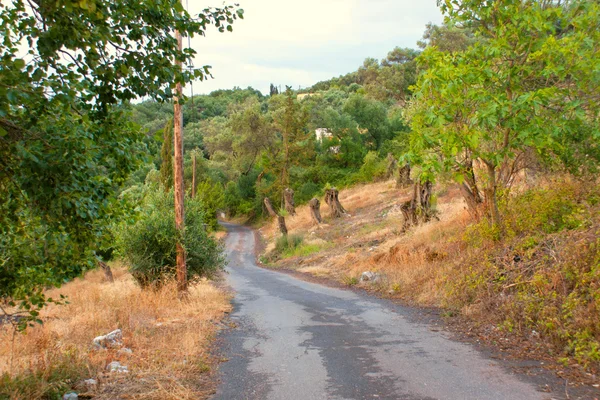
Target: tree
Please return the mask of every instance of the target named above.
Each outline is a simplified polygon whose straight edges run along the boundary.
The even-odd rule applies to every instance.
[[[343,111],[351,116],[359,125],[359,129],[367,138],[366,143],[369,149],[378,150],[385,140],[391,139],[393,133],[389,130],[389,125],[387,117],[387,111],[385,107],[382,103],[375,100],[369,99],[357,94],[353,94],[344,104]]]
[[[434,45],[439,51],[446,52],[451,52],[464,51],[471,45],[475,43],[476,39],[475,39],[472,31],[468,28],[446,23],[439,25],[428,23],[425,31],[421,40],[417,42],[418,46],[423,49]]]
[[[94,247],[114,218],[125,211],[117,196],[120,185],[139,164],[144,147],[139,127],[129,122],[120,104],[142,96],[149,96],[160,101],[171,101],[175,84],[205,77],[209,67],[191,71],[173,66],[176,60],[186,63],[194,58],[194,50],[179,51],[171,32],[176,29],[186,36],[201,34],[213,23],[220,31],[231,30],[231,25],[243,12],[230,6],[205,10],[197,16],[188,15],[177,0],[129,2],[60,0],[52,3],[15,0],[0,7],[0,31],[3,39],[0,51],[0,184],[0,297],[11,301],[30,317],[23,322],[37,318],[37,309],[46,303],[43,288],[59,285],[95,265]],[[23,46],[28,45],[27,55],[21,56]]]
[[[306,145],[309,135],[305,130],[307,115],[297,102],[294,94],[290,87],[288,86],[284,95],[273,97],[270,104],[274,109],[271,113],[273,120],[274,127],[279,133],[278,153],[271,155],[265,159],[266,169],[277,176],[277,179],[271,188],[274,191],[280,196],[282,208],[284,204],[284,189],[290,187],[290,167],[310,157],[310,148]]]
[[[593,141],[599,138],[598,117],[600,109],[598,80],[593,74],[600,69],[600,35],[599,31],[600,5],[592,1],[579,1],[563,4],[551,2],[495,1],[492,6],[482,6],[480,2],[451,0],[443,3],[442,8],[453,22],[473,27],[479,40],[463,52],[447,53],[428,47],[418,61],[428,69],[420,76],[409,112],[413,134],[411,138],[412,161],[423,166],[423,181],[443,170],[452,171],[460,182],[466,182],[477,193],[482,185],[486,211],[494,225],[501,227],[501,216],[498,210],[498,192],[512,183],[515,173],[525,166],[526,156],[531,150],[539,154],[552,154],[561,157],[582,140]],[[474,181],[472,160],[482,167],[480,183]]]

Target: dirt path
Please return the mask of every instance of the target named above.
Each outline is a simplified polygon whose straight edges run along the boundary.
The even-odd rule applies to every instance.
[[[540,392],[536,383],[516,374],[495,360],[490,359],[467,344],[451,340],[447,334],[417,320],[414,316],[415,311],[392,303],[344,290],[323,286],[257,267],[254,260],[254,235],[250,229],[234,225],[226,225],[229,231],[226,243],[229,264],[227,281],[235,292],[234,309],[231,319],[238,327],[225,332],[221,337],[223,356],[229,360],[220,366],[221,384],[214,399],[303,399],[549,399],[563,396]]]

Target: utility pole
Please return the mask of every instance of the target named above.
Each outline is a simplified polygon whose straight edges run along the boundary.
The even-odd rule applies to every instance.
[[[197,183],[196,180],[196,151],[194,151],[192,157],[192,171],[193,169],[192,176],[192,183],[191,198],[195,198],[196,192]]]
[[[179,236],[176,248],[176,256],[177,288],[179,297],[184,297],[187,291],[187,271],[185,250],[181,241],[183,237],[185,227],[184,222],[184,190],[183,149],[183,121],[181,105],[179,101],[183,97],[181,83],[176,84],[174,103],[174,183],[175,223]],[[182,51],[182,37],[180,31],[175,31],[179,51]],[[176,60],[176,64],[181,70],[181,62]]]

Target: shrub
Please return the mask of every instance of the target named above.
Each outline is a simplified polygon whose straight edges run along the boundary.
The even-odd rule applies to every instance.
[[[136,223],[122,228],[119,234],[119,248],[130,268],[131,273],[142,287],[160,287],[166,280],[175,276],[176,267],[176,242],[179,234],[175,228],[174,217],[174,197],[172,192],[166,194],[160,191],[150,193],[146,199],[141,215]],[[224,267],[224,259],[221,248],[215,240],[208,236],[205,226],[204,204],[196,199],[186,199],[185,222],[186,227],[183,241],[186,252],[186,259],[189,279],[193,280],[202,276],[210,276]]]
[[[386,169],[386,161],[379,158],[376,152],[371,151],[367,153],[364,159],[363,165],[361,167],[359,173],[355,176],[356,183],[361,182],[372,182],[383,177],[385,173]]]
[[[275,249],[278,253],[282,253],[286,251],[294,249],[301,245],[303,241],[303,237],[300,235],[288,235],[279,237],[276,241],[276,245]]]
[[[200,208],[203,210],[205,222],[211,230],[217,230],[218,228],[217,211],[225,206],[225,194],[221,184],[212,182],[207,180],[197,185],[196,200],[200,201]]]
[[[295,198],[296,204],[303,204],[308,202],[312,198],[320,192],[320,187],[318,184],[311,182],[306,182],[301,186],[296,193]]]

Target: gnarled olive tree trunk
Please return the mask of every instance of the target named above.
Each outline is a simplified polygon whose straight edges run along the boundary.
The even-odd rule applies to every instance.
[[[284,198],[285,208],[289,215],[293,216],[296,215],[294,197],[294,191],[290,188],[286,188],[284,191]]]
[[[478,188],[474,172],[472,159],[467,158],[463,163],[464,180],[460,186],[464,198],[467,204],[469,213],[477,220],[481,217],[483,201],[482,197]]]
[[[326,190],[325,195],[325,201],[329,206],[331,210],[331,214],[333,218],[339,218],[343,215],[347,213],[346,211],[339,201],[339,192],[335,187],[330,189]]]
[[[322,218],[320,212],[320,201],[316,198],[314,198],[310,200],[309,205],[312,219],[318,224],[322,223]]]
[[[277,218],[280,231],[285,237],[288,233],[288,231],[286,226],[284,217],[278,214],[276,210],[274,208],[269,198],[265,196],[264,202],[265,206],[267,209],[268,213],[272,216]]]
[[[405,231],[412,226],[429,221],[433,218],[436,218],[435,213],[431,207],[432,184],[429,180],[423,183],[415,183],[413,187],[413,194],[412,198],[401,205],[401,211],[404,217],[404,220],[402,230]]]
[[[398,168],[398,176],[396,182],[396,187],[398,188],[402,188],[408,186],[413,183],[411,182],[410,175],[411,169],[409,164],[404,164],[406,165],[400,166]]]

